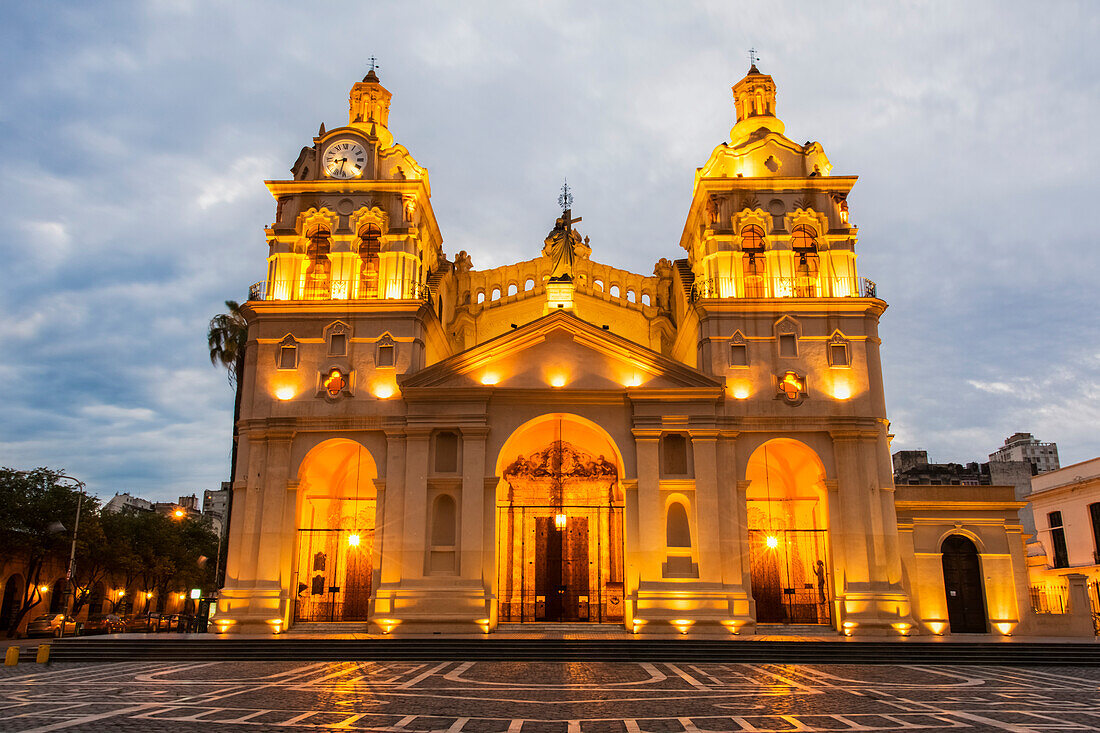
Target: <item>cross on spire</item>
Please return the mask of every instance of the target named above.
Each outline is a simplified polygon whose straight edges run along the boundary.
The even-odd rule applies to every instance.
[[[573,196],[571,192],[566,179],[564,181],[558,200],[559,207],[564,211],[572,210]]]
[[[370,65],[369,71],[376,71],[376,69],[380,68],[377,62],[376,56],[372,56],[368,58]]]

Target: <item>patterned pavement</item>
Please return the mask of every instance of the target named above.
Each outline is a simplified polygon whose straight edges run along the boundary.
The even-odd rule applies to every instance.
[[[473,733],[704,733],[723,731],[1019,731],[1100,731],[1100,668],[1041,667],[687,664],[653,663],[512,663],[506,662],[378,663],[213,662],[207,663],[149,663],[22,665],[0,670],[0,731],[201,731],[210,733],[311,730]]]

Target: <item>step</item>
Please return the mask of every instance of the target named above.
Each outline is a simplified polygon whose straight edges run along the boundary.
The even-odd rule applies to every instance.
[[[740,663],[977,664],[1038,665],[1100,665],[1100,654],[1095,644],[1006,642],[997,643],[931,642],[798,641],[653,639],[437,639],[200,639],[184,637],[173,639],[121,639],[65,639],[54,642],[51,652],[52,661],[90,662],[144,660],[218,660],[347,661],[368,660],[437,661],[454,660],[593,661],[597,662],[660,661]]]

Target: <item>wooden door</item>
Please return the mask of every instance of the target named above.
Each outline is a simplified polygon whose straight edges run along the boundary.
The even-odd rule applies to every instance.
[[[941,548],[945,590],[950,628],[951,633],[985,633],[987,629],[987,622],[980,565],[977,549],[968,538],[958,535],[952,535],[945,540]]]

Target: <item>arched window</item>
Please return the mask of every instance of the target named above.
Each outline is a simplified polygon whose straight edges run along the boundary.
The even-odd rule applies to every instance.
[[[684,475],[688,474],[687,465],[687,442],[685,436],[681,434],[668,434],[662,440],[662,451],[663,473],[669,475]]]
[[[620,287],[617,285],[612,285],[609,292],[611,296],[616,298],[620,297]]]
[[[452,574],[456,571],[457,509],[454,498],[448,494],[440,494],[433,502],[430,518],[431,522],[429,532],[430,545],[428,563],[428,572],[438,574]]]
[[[491,296],[491,300],[494,301],[498,300],[500,297],[500,287],[493,289]]]
[[[796,257],[795,268],[794,297],[816,297],[816,283],[819,269],[818,262],[816,233],[811,227],[800,225],[795,227],[792,233],[792,250]]]
[[[631,290],[627,290],[627,301],[633,303],[637,300],[635,291]]]
[[[748,225],[741,230],[745,286],[745,297],[766,297],[766,281],[765,234],[763,229],[756,225]]]
[[[516,295],[518,291],[517,285],[513,283],[508,286],[507,294],[510,296]]]
[[[651,299],[649,293],[643,293],[641,300],[642,303],[647,306],[651,305]]]
[[[381,232],[380,227],[370,223],[360,234],[359,254],[361,265],[359,298],[378,298],[380,260]]]
[[[309,264],[306,268],[303,299],[329,299],[331,295],[330,279],[331,269],[331,262],[329,258],[330,248],[330,235],[327,229],[319,228],[310,235],[306,253]]]
[[[446,431],[437,434],[435,441],[435,454],[434,465],[436,473],[455,473],[458,469],[458,437],[454,432]]]
[[[604,284],[602,280],[595,280],[594,282],[594,286],[599,290],[602,292],[605,290]]]
[[[529,278],[526,281],[524,285],[524,291],[528,291],[533,290],[534,286],[534,280]]]
[[[670,548],[691,548],[690,528],[685,507],[681,502],[674,502],[669,505],[666,520],[666,545]]]
[[[477,293],[477,296],[476,301],[479,305],[485,301],[485,293],[482,291]]]
[[[455,525],[456,513],[456,505],[454,499],[449,494],[442,494],[436,498],[433,508],[432,519],[431,542],[433,548],[451,548],[455,547],[456,529]]]
[[[49,613],[60,613],[65,609],[67,582],[65,578],[58,578],[51,587],[50,596]]]

